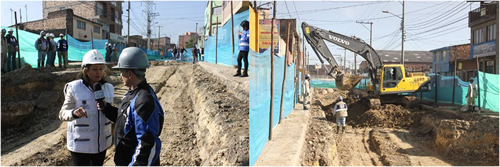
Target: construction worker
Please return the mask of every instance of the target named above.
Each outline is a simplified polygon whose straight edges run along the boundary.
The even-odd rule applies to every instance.
[[[466,96],[467,101],[466,106],[465,105],[467,111],[475,112],[475,99],[477,98],[478,94],[478,88],[476,84],[474,84],[474,78],[471,77],[469,81],[471,83],[468,86],[468,88]]]
[[[308,110],[308,109],[307,105],[311,102],[309,101],[310,97],[310,75],[308,74],[306,74],[305,79],[303,82],[303,90],[302,88],[304,96],[303,101],[303,108],[304,110]]]
[[[37,49],[38,53],[38,64],[37,68],[44,67],[45,65],[45,58],[49,49],[49,41],[46,39],[45,38],[46,33],[43,31],[40,32],[40,36],[35,42],[35,48]]]
[[[249,23],[248,21],[244,21],[239,25],[243,28],[243,32],[239,31],[238,32],[238,36],[240,40],[239,45],[239,50],[240,50],[237,61],[238,63],[238,70],[236,74],[232,76],[248,77],[248,65],[249,43]],[[241,75],[241,73],[242,63],[240,62],[243,60],[245,64],[243,75]]]
[[[118,108],[114,107],[109,103],[105,103],[102,110],[108,119],[115,122],[115,152],[114,161],[116,166],[129,166],[133,165],[146,166],[160,166],[160,161],[161,141],[159,138],[163,126],[164,116],[162,107],[154,91],[145,79],[146,68],[150,67],[146,53],[139,48],[135,47],[130,47],[123,50],[120,55],[117,66],[114,66],[113,69],[118,69],[121,73],[121,77],[125,86],[129,87],[129,91],[124,96],[121,103]],[[98,106],[99,109],[103,106]]]
[[[105,58],[106,62],[111,62],[111,56],[113,49],[112,51],[112,47],[111,43],[106,42],[105,45],[106,52],[105,55],[106,53]]]
[[[58,42],[58,56],[59,68],[63,67],[66,68],[67,68],[68,62],[68,57],[67,52],[69,47],[68,43],[64,38],[64,34],[60,33],[62,34],[59,35],[60,39]]]
[[[193,64],[196,64],[194,63],[198,61],[198,56],[197,58],[198,52],[198,48],[197,50],[196,46],[193,46],[192,54],[193,60]]]
[[[5,37],[7,41],[8,55],[7,65],[8,71],[11,71],[17,69],[16,60],[16,53],[19,49],[18,42],[16,38],[16,37],[13,36],[13,29],[9,27],[7,36]]]
[[[73,81],[66,84],[64,91],[65,99],[63,104],[59,113],[59,119],[63,121],[68,121],[67,136],[67,147],[71,153],[73,166],[102,166],[106,155],[106,150],[112,145],[112,128],[111,121],[107,119],[103,113],[98,111],[96,99],[94,95],[93,85],[97,83],[101,85],[102,91],[105,101],[112,102],[114,95],[114,89],[113,85],[103,79],[105,74],[104,69],[106,68],[104,58],[100,52],[94,49],[86,53],[82,60],[82,78]]]
[[[0,43],[1,41],[1,73],[6,72],[5,68],[5,64],[7,60],[7,42],[5,37],[6,33],[6,31],[7,30],[3,29],[1,31]]]
[[[343,100],[342,96],[339,96],[337,100],[338,101],[335,105],[334,110],[333,108],[333,113],[336,117],[337,129],[337,133],[340,133],[340,126],[342,126],[342,133],[345,133],[345,124],[347,115],[347,111],[348,109],[347,105]]]
[[[55,67],[55,58],[57,50],[57,44],[54,40],[55,36],[53,33],[50,33],[49,36],[49,45],[50,43],[49,51],[47,55],[48,55],[48,59],[46,64],[48,68],[48,66]]]

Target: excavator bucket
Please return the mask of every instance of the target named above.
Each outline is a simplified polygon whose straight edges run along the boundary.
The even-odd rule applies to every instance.
[[[350,90],[353,88],[361,81],[362,77],[363,76],[358,76],[346,74],[340,74],[339,76],[335,78],[337,88],[341,90]]]

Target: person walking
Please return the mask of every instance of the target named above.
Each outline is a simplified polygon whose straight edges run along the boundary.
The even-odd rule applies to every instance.
[[[6,33],[6,31],[7,30],[3,29],[1,31],[0,43],[1,41],[1,71],[2,73],[6,72],[6,68],[5,67],[7,60],[7,41],[5,37]]]
[[[64,38],[64,36],[62,33],[58,36],[60,36],[60,40],[58,42],[58,58],[59,68],[67,68],[68,62],[68,57],[67,53],[69,46],[67,42]]]
[[[55,57],[57,45],[55,41],[54,42],[54,37],[55,37],[53,33],[49,33],[48,37],[49,43],[49,50],[47,54],[48,58],[47,62],[47,66],[55,67],[54,63],[55,61]]]
[[[124,96],[121,103],[118,108],[113,106],[109,103],[104,103],[104,106],[98,105],[98,109],[102,109],[107,118],[115,123],[115,152],[114,161],[116,166],[129,166],[133,165],[146,166],[160,166],[160,161],[161,141],[159,138],[163,126],[164,116],[162,107],[154,91],[145,79],[146,68],[150,66],[146,53],[139,48],[135,47],[130,47],[124,49],[120,55],[117,66],[112,68],[120,70],[124,86],[129,87],[129,91]]]
[[[105,57],[106,55],[105,60],[107,62],[111,62],[111,58],[112,50],[111,43],[106,42],[105,45],[106,52],[105,55],[106,53]]]
[[[193,58],[193,63],[194,65],[197,60],[198,62],[198,55],[197,57],[198,53],[198,48],[197,50],[196,46],[193,46],[192,54]]]
[[[474,78],[471,77],[469,81],[469,83],[466,96],[467,104],[466,102],[465,109],[466,111],[475,112],[475,101],[478,95],[478,88],[476,84],[474,82]]]
[[[309,97],[310,93],[310,84],[309,82],[310,78],[309,74],[306,74],[305,79],[303,82],[303,88],[302,88],[304,96],[303,97],[303,108],[304,110],[308,110],[309,108],[307,106],[310,102],[309,103],[310,95]]]
[[[336,116],[337,130],[338,135],[340,132],[340,126],[342,126],[342,132],[344,135],[345,131],[345,127],[346,117],[348,116],[347,112],[348,108],[347,104],[344,102],[342,96],[339,96],[337,100],[338,101],[335,105],[334,109],[333,110],[333,115],[335,115]]]
[[[186,52],[185,48],[183,46],[180,50],[180,60],[183,60],[184,56],[183,58],[184,52]]]
[[[107,149],[112,145],[112,128],[111,121],[107,119],[103,112],[98,111],[96,99],[103,98],[107,102],[112,102],[114,97],[114,89],[113,85],[106,81],[104,78],[106,68],[104,58],[100,52],[94,49],[87,52],[82,59],[82,77],[66,84],[64,90],[65,99],[59,113],[59,119],[67,122],[68,127],[67,134],[67,148],[71,153],[71,157],[74,166],[102,166],[104,161]],[[94,89],[94,85],[100,85],[102,89],[99,93]]]
[[[40,36],[35,42],[35,47],[38,52],[38,58],[37,67],[40,68],[45,66],[45,58],[49,49],[49,44],[50,42],[46,39],[45,38],[46,33],[43,31],[40,32]]]
[[[237,61],[238,63],[238,68],[237,72],[234,76],[248,77],[248,63],[249,43],[249,23],[248,21],[244,21],[239,25],[243,28],[244,32],[238,31],[238,36],[240,40],[239,45],[239,50],[240,50]],[[245,64],[243,75],[241,75],[242,62],[241,64],[242,58]]]
[[[11,28],[8,29],[8,34],[6,35],[7,45],[8,54],[7,65],[8,71],[12,71],[16,69],[17,69],[16,58],[16,52],[19,51],[18,41],[17,41],[16,37],[13,36],[13,29]]]
[[[162,50],[160,50],[160,53],[161,59],[164,59],[164,51]]]
[[[204,61],[204,47],[201,47],[201,60]]]
[[[178,50],[175,45],[172,51],[173,55],[173,56],[174,61],[177,60],[178,56]]]

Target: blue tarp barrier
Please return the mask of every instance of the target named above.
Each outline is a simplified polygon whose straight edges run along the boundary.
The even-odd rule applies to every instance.
[[[254,164],[259,156],[268,140],[269,132],[270,108],[270,102],[271,98],[270,91],[271,78],[270,51],[269,49],[263,53],[258,53],[251,50],[249,54],[250,67],[254,70],[249,71],[250,78],[249,82],[250,102],[249,111],[250,125],[250,165]],[[273,127],[277,125],[280,115],[280,106],[284,73],[284,66],[285,58],[276,56],[274,58],[274,78],[273,117]],[[286,75],[285,90],[283,102],[283,118],[285,118],[292,112],[294,103],[294,93],[295,89],[294,81],[295,73],[294,75],[295,64],[287,67]]]

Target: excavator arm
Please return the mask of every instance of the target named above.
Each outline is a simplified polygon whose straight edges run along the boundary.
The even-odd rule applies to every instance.
[[[376,75],[377,69],[381,68],[383,64],[380,58],[373,48],[369,45],[360,39],[354,37],[350,37],[337,33],[309,25],[303,21],[302,26],[303,32],[306,39],[320,60],[322,64],[324,63],[320,55],[333,67],[328,74],[335,78],[336,82],[337,88],[344,90],[350,90],[360,81],[361,77],[353,76],[345,76],[343,71],[340,68],[324,41],[327,41],[337,45],[355,53],[363,57],[367,61],[369,70],[370,76],[373,82],[371,83],[376,83]]]

